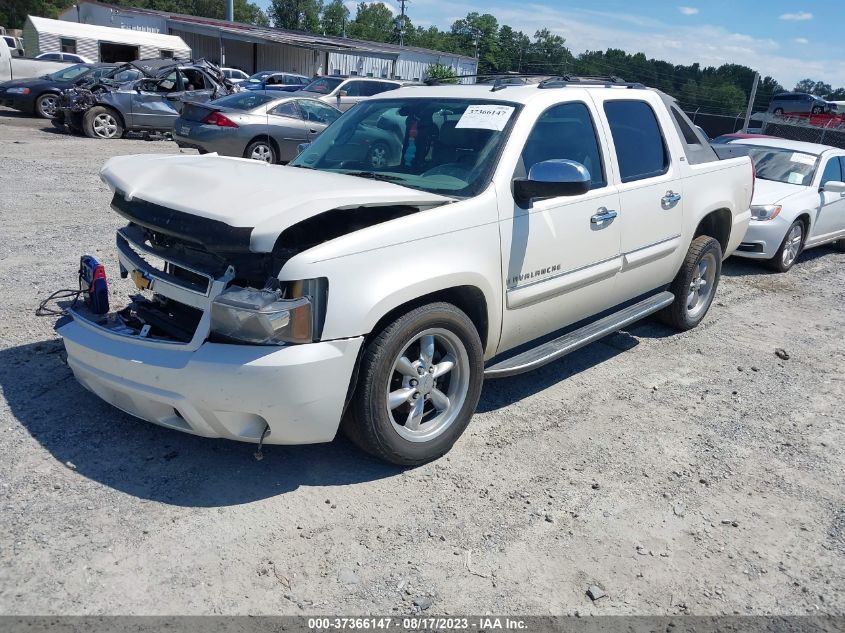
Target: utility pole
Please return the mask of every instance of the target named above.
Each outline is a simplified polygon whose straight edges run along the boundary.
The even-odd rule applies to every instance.
[[[230,21],[234,21],[234,0],[227,0],[226,7],[226,20],[232,22]]]
[[[755,72],[754,79],[745,116],[744,123],[742,130],[746,134],[749,126],[750,118],[755,100],[760,77],[759,72]]]
[[[406,8],[406,3],[411,0],[400,0],[400,6],[399,29],[399,43],[400,47],[404,45],[404,39]]]

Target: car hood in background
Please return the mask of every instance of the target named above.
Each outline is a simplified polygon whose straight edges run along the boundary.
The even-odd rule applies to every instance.
[[[101,178],[114,192],[122,192],[128,202],[135,198],[169,209],[221,222],[233,227],[253,227],[250,239],[250,249],[254,252],[271,252],[278,236],[284,229],[308,218],[333,209],[354,209],[363,206],[409,205],[423,207],[431,207],[453,202],[451,198],[386,182],[309,169],[272,165],[254,160],[206,154],[201,156],[172,156],[140,155],[115,157],[109,160],[100,171]]]
[[[752,204],[757,205],[775,204],[783,202],[786,198],[811,191],[812,187],[802,185],[798,185],[762,179],[756,179]]]
[[[7,89],[15,87],[28,87],[32,89],[60,87],[68,87],[72,85],[72,82],[61,82],[50,79],[38,78],[28,78],[24,79],[7,81],[0,83],[0,87]]]

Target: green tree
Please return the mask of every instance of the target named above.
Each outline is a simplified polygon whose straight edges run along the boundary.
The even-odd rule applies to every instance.
[[[345,6],[342,0],[332,0],[328,4],[324,5],[322,13],[320,17],[320,27],[323,34],[333,36],[342,36],[346,34],[346,26],[349,21],[350,13],[349,9]]]
[[[357,5],[356,16],[354,21],[350,23],[348,31],[349,36],[358,39],[377,42],[390,42],[394,37],[395,24],[392,12],[387,6],[380,2],[366,3],[362,2]]]
[[[426,70],[426,78],[440,80],[440,83],[456,84],[458,81],[455,77],[455,72],[450,66],[439,63],[429,65]]]
[[[498,70],[503,71],[512,71],[521,72],[524,59],[529,49],[530,43],[530,38],[521,31],[514,31],[509,25],[502,25],[498,32],[497,38],[498,46]]]
[[[317,32],[320,26],[319,18],[322,6],[320,0],[272,0],[269,13],[275,27],[296,30]]]
[[[471,12],[464,18],[455,21],[451,27],[451,33],[456,42],[458,51],[465,55],[477,57],[479,61],[479,73],[496,72],[506,70],[500,68],[498,34],[499,29],[497,20],[493,15]]]
[[[565,44],[565,40],[561,36],[551,33],[547,28],[536,31],[534,38],[529,47],[526,63],[526,70],[532,73],[553,75],[558,74],[565,74],[573,70],[573,57]]]

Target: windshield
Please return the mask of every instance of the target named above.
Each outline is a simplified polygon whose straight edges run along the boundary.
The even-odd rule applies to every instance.
[[[324,77],[316,79],[303,88],[303,90],[321,94],[329,94],[341,84],[345,80],[342,78],[329,78]]]
[[[71,81],[80,77],[92,70],[90,66],[85,64],[78,64],[73,66],[60,70],[48,75],[49,78],[56,81],[60,81],[64,82]]]
[[[477,195],[488,183],[517,108],[514,104],[474,99],[397,98],[364,101],[348,111],[324,132],[290,164],[296,166],[391,181],[404,186],[450,196],[465,197]]]
[[[809,186],[813,179],[816,169],[817,157],[811,154],[778,148],[760,147],[754,147],[748,146],[750,156],[754,164],[757,178],[767,180],[796,185]]]
[[[270,71],[263,71],[254,74],[248,78],[248,82],[256,83],[260,83],[267,77],[274,73]]]
[[[247,91],[243,92],[239,92],[228,95],[209,102],[209,106],[222,107],[245,111],[254,109],[268,102],[278,98],[278,95],[268,95],[260,91]]]

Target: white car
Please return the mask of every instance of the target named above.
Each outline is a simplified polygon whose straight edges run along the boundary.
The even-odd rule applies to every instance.
[[[73,53],[53,52],[47,52],[37,55],[34,59],[53,61],[59,61],[73,63],[93,63],[92,60],[84,56]]]
[[[340,426],[362,448],[388,461],[412,466],[444,455],[463,432],[476,409],[484,379],[511,376],[544,365],[653,313],[677,330],[690,330],[704,319],[717,291],[722,261],[737,248],[750,220],[752,165],[747,156],[722,160],[670,97],[637,84],[571,79],[497,89],[486,85],[407,87],[364,100],[327,128],[288,167],[212,154],[123,156],[109,159],[100,175],[114,193],[111,206],[130,223],[118,231],[117,248],[122,276],[136,283],[129,305],[104,315],[77,304],[57,327],[67,349],[67,362],[82,385],[124,411],[160,425],[208,437],[286,444],[332,441]],[[393,133],[401,150],[377,167],[349,144],[371,145],[383,139]]]
[[[752,204],[752,220],[745,236],[735,254],[740,257],[766,260],[775,271],[784,272],[790,269],[803,249],[834,242],[840,248],[845,248],[845,150],[817,144],[773,138],[735,140],[730,144],[746,146],[755,165],[757,179]]]
[[[249,75],[243,71],[239,69],[233,68],[223,67],[219,69],[227,79],[233,83],[240,83],[249,79]]]

